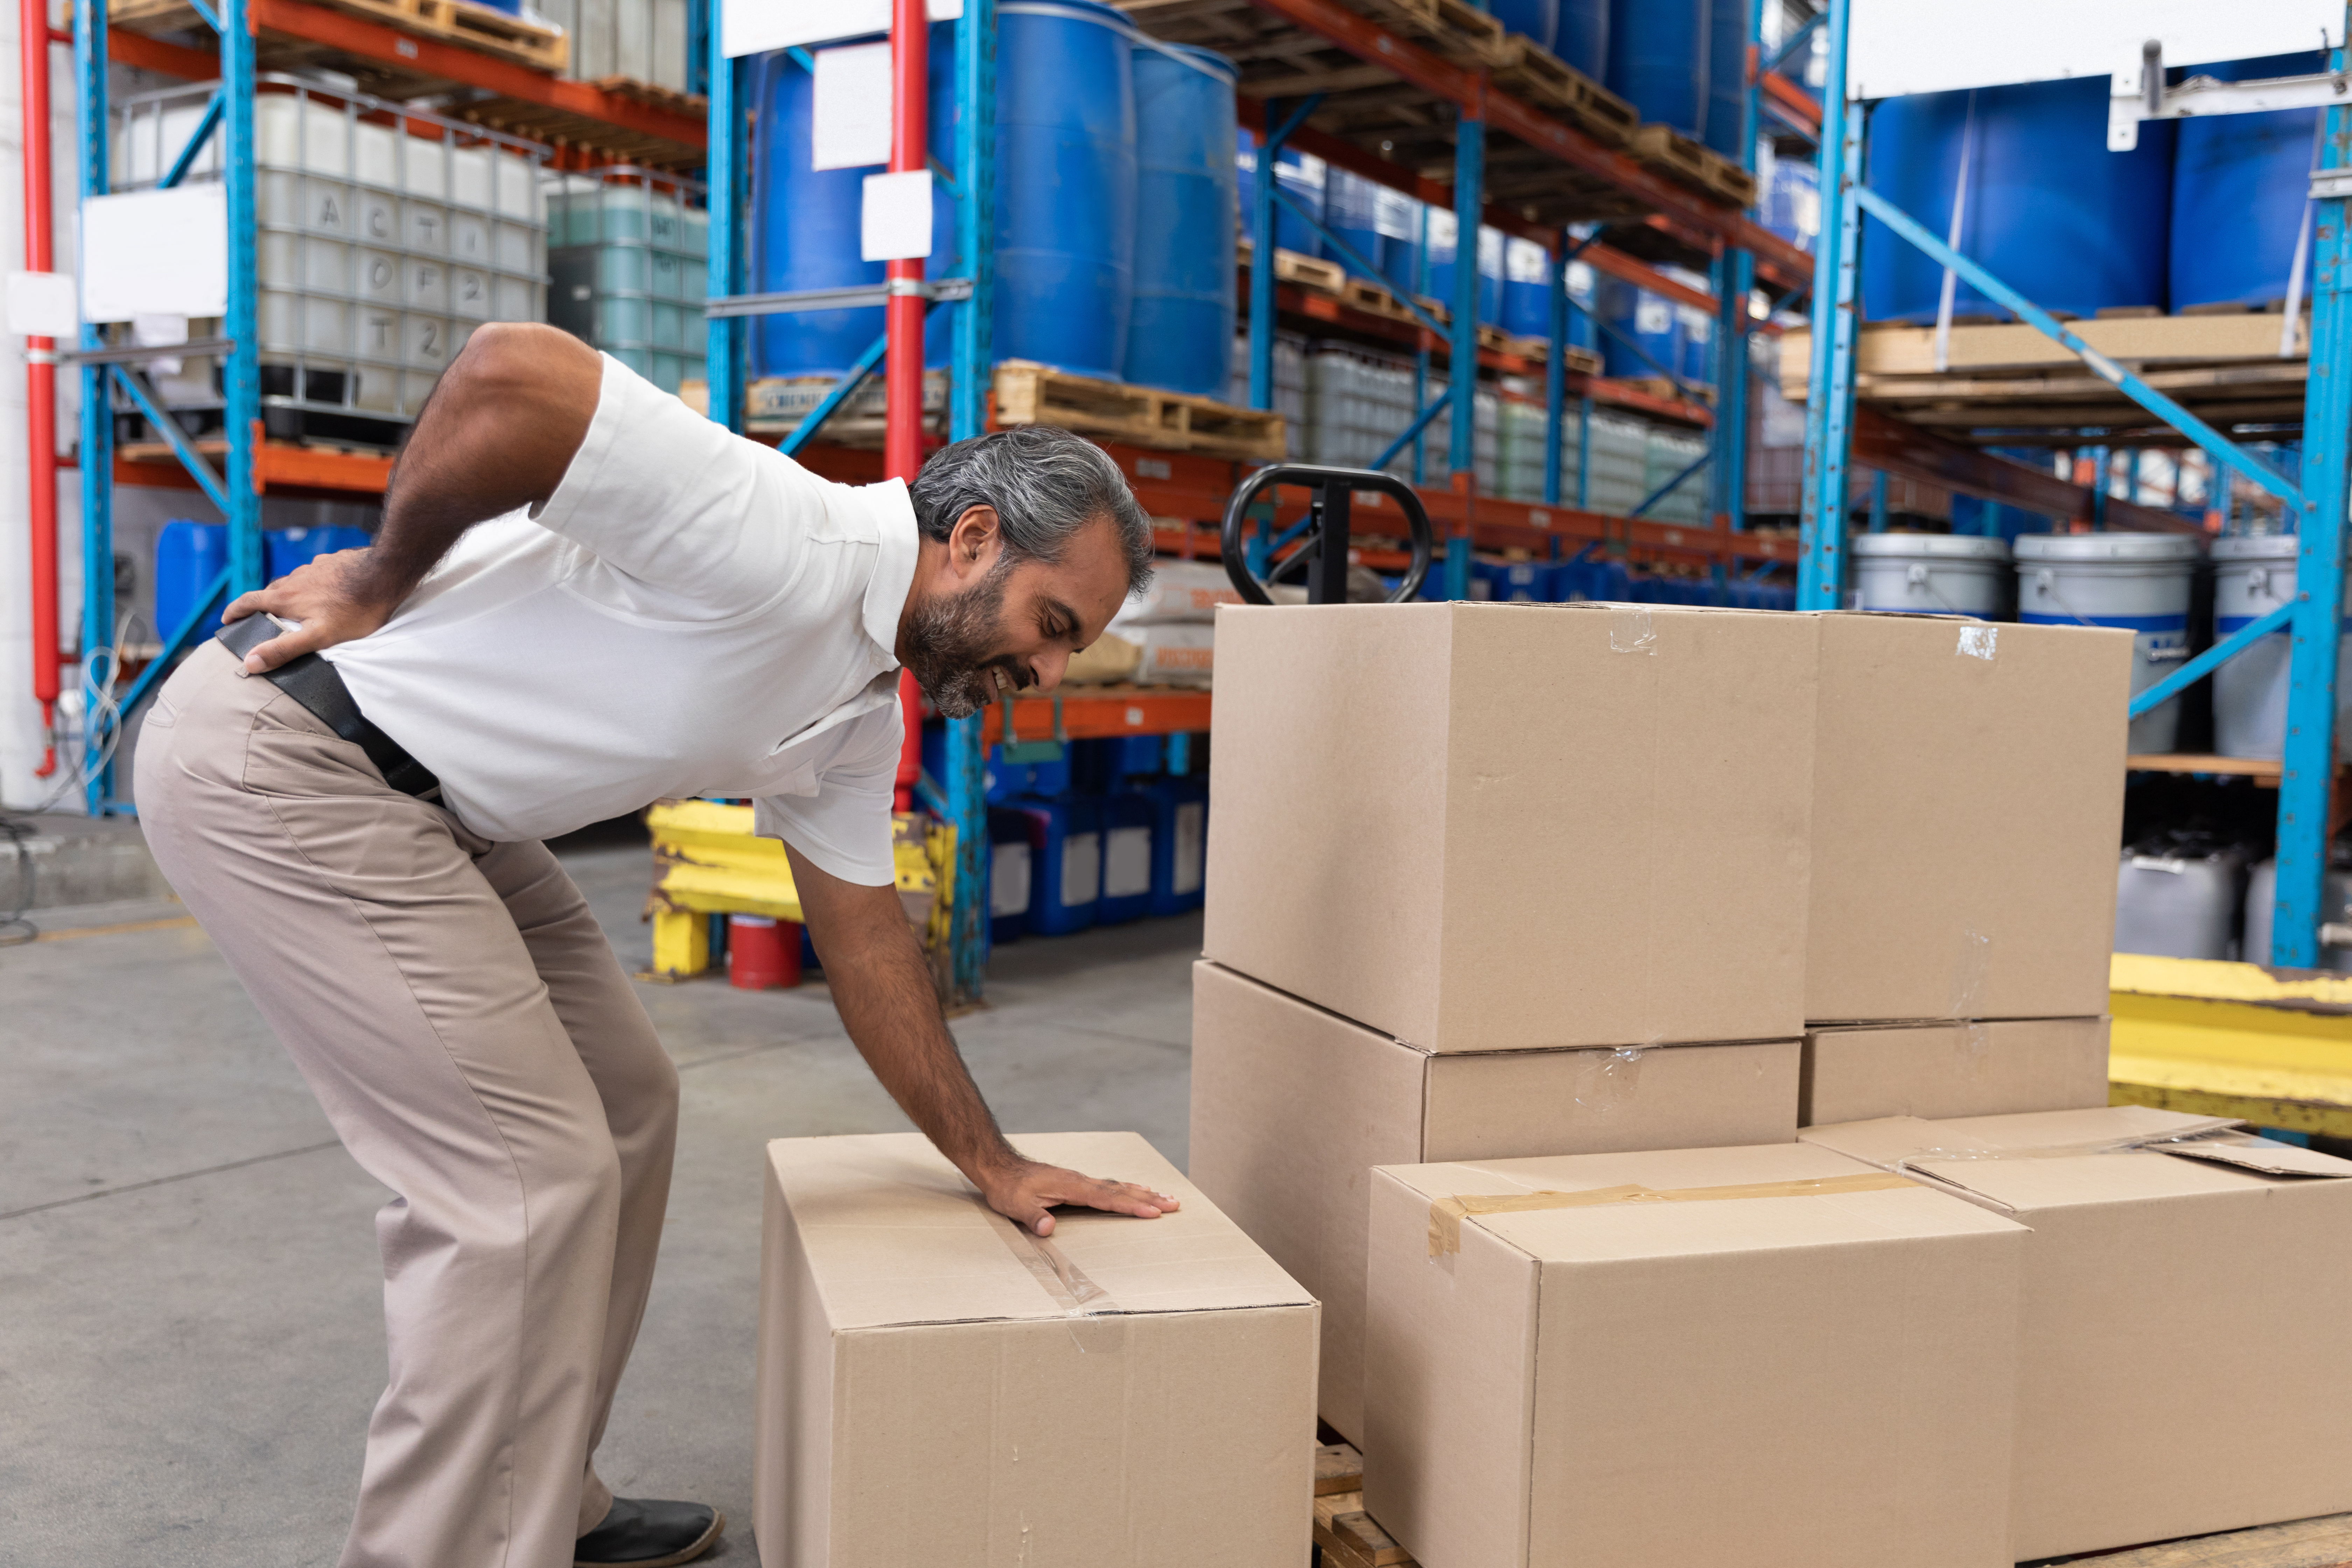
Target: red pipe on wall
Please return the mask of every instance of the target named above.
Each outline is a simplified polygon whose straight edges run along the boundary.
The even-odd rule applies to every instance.
[[[27,339],[27,397],[32,666],[34,694],[42,705],[44,731],[53,731],[55,704],[59,692],[58,534],[54,339],[34,336]],[[47,0],[20,0],[19,35],[21,76],[23,186],[25,196],[25,268],[46,273],[53,268],[49,50],[56,35],[47,16]],[[47,745],[36,776],[47,777],[56,770],[54,744]]]
[[[898,291],[924,279],[925,261],[919,258],[886,262],[886,277],[892,290],[887,300],[885,476],[912,481],[921,462],[925,299],[914,291]],[[928,22],[926,0],[892,0],[892,151],[888,168],[893,174],[927,169]],[[897,777],[898,808],[908,810],[920,763],[920,694],[910,672],[901,677],[900,697],[905,733]]]

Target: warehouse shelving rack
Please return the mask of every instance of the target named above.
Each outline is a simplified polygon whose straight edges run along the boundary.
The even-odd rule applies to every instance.
[[[176,185],[211,139],[219,138],[229,237],[227,307],[220,342],[188,346],[218,353],[224,363],[224,429],[216,440],[188,438],[127,367],[156,353],[107,345],[98,327],[84,326],[77,348],[55,356],[79,370],[82,409],[78,455],[84,575],[80,640],[86,662],[119,666],[112,573],[89,567],[113,559],[112,496],[118,482],[200,490],[228,522],[228,562],[179,626],[162,627],[162,650],[111,700],[85,703],[81,787],[91,815],[131,814],[131,804],[119,795],[112,752],[124,724],[185,650],[210,611],[263,583],[262,498],[271,492],[312,497],[383,493],[393,464],[387,456],[269,442],[262,437],[256,247],[254,100],[265,53],[296,49],[305,64],[337,62],[362,79],[408,91],[451,83],[480,92],[468,110],[486,123],[532,120],[532,129],[575,143],[567,162],[699,160],[703,123],[675,110],[302,0],[189,0],[191,11],[218,39],[217,49],[194,48],[110,26],[106,0],[75,0],[71,36],[77,91],[75,162],[79,199],[106,195],[110,184],[108,65],[119,62],[194,80],[218,80],[205,115],[159,184]],[[117,453],[110,394],[119,388],[145,416],[165,451]],[[84,684],[104,693],[116,686],[116,668],[92,668]]]
[[[2346,442],[2352,434],[2352,249],[2344,232],[2352,184],[2352,111],[2325,92],[2323,150],[2311,184],[2315,243],[2308,377],[2304,407],[2305,452],[2297,478],[2228,437],[1951,247],[1863,182],[1868,107],[1847,100],[1846,69],[1852,0],[1828,0],[1828,75],[1822,107],[1820,174],[1825,211],[1817,258],[1828,283],[1814,293],[1799,607],[1833,609],[1842,599],[1849,468],[1862,416],[1855,407],[1859,250],[1863,213],[2077,356],[2100,379],[2210,456],[2218,474],[2232,474],[2274,498],[2297,519],[2296,597],[2229,636],[2130,700],[2133,718],[2171,699],[2268,635],[2291,636],[2290,688],[2277,820],[2277,879],[2271,963],[2305,969],[2316,964],[2326,919],[2323,902],[2336,777],[2336,691],[2343,598],[2347,474]],[[2347,34],[2340,28],[2327,67],[2340,91]],[[2098,511],[2060,513],[2113,521],[2102,471]]]

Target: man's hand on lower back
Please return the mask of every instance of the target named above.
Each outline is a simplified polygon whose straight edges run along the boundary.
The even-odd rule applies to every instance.
[[[398,605],[373,590],[369,572],[371,551],[360,548],[321,555],[262,589],[241,595],[224,610],[223,620],[229,623],[261,611],[299,625],[255,647],[246,658],[246,669],[257,675],[278,668],[304,654],[367,636],[383,626]]]
[[[1039,1237],[1050,1237],[1055,1224],[1050,1209],[1057,1205],[1078,1206],[1150,1219],[1181,1207],[1177,1198],[1135,1184],[1095,1179],[1076,1172],[1024,1160],[991,1175],[982,1192],[991,1207]]]

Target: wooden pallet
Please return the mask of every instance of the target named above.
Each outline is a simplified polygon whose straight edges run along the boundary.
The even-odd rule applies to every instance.
[[[1277,413],[1237,408],[1211,399],[1067,374],[1028,361],[1004,361],[997,365],[994,383],[997,423],[1003,426],[1047,425],[1152,447],[1245,460],[1281,460],[1286,454],[1285,422]]]
[[[1464,0],[1342,0],[1348,7],[1402,35],[1416,39],[1438,54],[1471,68],[1493,68],[1507,57],[1507,35],[1500,22],[1491,15]]]
[[[1608,145],[1622,146],[1639,128],[1639,113],[1633,104],[1601,87],[1531,39],[1520,35],[1507,34],[1491,76],[1495,84],[1569,122]]]
[[[1290,250],[1276,248],[1275,272],[1277,281],[1294,284],[1330,295],[1342,297],[1349,279],[1344,266],[1339,263],[1306,256]]]
[[[1627,149],[1636,160],[1655,172],[1717,198],[1723,203],[1744,209],[1754,205],[1758,189],[1753,174],[1699,142],[1662,124],[1641,125],[1628,139]]]
[[[595,79],[591,85],[606,93],[636,100],[656,108],[688,117],[705,117],[708,112],[708,99],[702,95],[688,93],[621,76],[608,76]]]
[[[560,74],[568,60],[568,41],[562,30],[461,0],[316,0],[319,4],[418,35]],[[203,26],[187,0],[110,0],[109,24],[148,34],[166,34]]]
[[[1361,1493],[1362,1459],[1357,1450],[1346,1444],[1333,1444],[1318,1448],[1314,1503],[1314,1539],[1323,1568],[1413,1568],[1414,1560],[1363,1511]]]

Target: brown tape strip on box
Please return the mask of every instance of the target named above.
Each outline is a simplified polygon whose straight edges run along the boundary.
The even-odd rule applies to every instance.
[[[1918,1184],[1895,1173],[1875,1172],[1824,1178],[1659,1191],[1634,1183],[1574,1193],[1541,1191],[1505,1194],[1458,1194],[1431,1203],[1428,1247],[1431,1258],[1458,1253],[1463,1219],[1495,1214],[1664,1202],[1696,1202],[1822,1195],[1915,1187]]]

